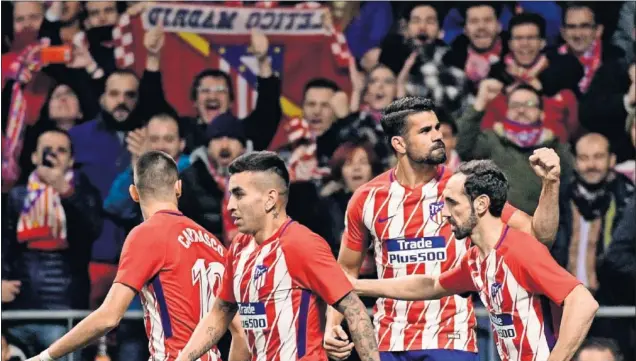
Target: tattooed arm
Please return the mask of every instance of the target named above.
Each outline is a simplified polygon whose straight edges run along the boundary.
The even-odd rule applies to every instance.
[[[227,302],[219,298],[217,298],[212,309],[200,322],[197,326],[188,342],[175,361],[195,361],[214,346],[226,332],[230,323],[236,314],[238,307],[236,303]]]
[[[333,305],[336,310],[343,314],[349,328],[356,349],[362,361],[380,361],[378,349],[372,324],[365,306],[356,294],[352,290],[339,301]]]

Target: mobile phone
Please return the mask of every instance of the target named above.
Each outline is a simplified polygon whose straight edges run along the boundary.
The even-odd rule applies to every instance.
[[[56,157],[55,156],[51,147],[45,147],[42,154],[42,166],[52,168],[53,166],[52,162],[47,158],[50,156]]]
[[[51,46],[44,48],[40,51],[40,58],[43,63],[54,64],[65,64],[71,61],[72,53],[70,45],[62,45],[60,46]]]

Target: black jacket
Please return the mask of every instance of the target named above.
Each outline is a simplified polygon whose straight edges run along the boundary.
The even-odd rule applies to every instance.
[[[627,65],[615,60],[603,63],[596,73],[586,93],[579,104],[579,117],[581,125],[590,131],[602,134],[611,140],[612,151],[616,153],[618,162],[634,158],[635,152],[629,136],[625,130],[625,122],[628,114],[624,104],[624,97],[630,86],[630,82]]]
[[[9,192],[5,227],[2,233],[2,279],[17,280],[22,282],[20,293],[14,302],[7,306],[16,309],[87,309],[90,289],[88,266],[93,242],[101,232],[103,220],[100,215],[102,204],[98,190],[91,185],[86,177],[78,172],[75,178],[73,195],[60,199],[66,215],[68,250],[47,252],[27,249],[26,245],[17,243],[17,224],[27,191],[26,186],[16,186]]]
[[[580,93],[578,83],[584,74],[584,70],[577,58],[570,54],[561,55],[553,51],[547,51],[545,54],[549,63],[548,67],[538,75],[538,79],[541,83],[543,88],[542,93],[549,97],[556,95],[560,90],[569,89],[580,99]],[[489,77],[500,80],[506,87],[514,82],[512,75],[508,74],[504,60],[503,59],[491,66]]]
[[[568,258],[570,243],[573,232],[572,226],[573,222],[571,204],[572,199],[570,195],[572,184],[568,184],[564,186],[559,198],[560,210],[559,226],[556,240],[551,251],[552,255],[561,266],[567,269],[568,265]],[[628,208],[627,203],[633,196],[634,192],[634,186],[629,179],[620,173],[616,173],[616,178],[608,185],[610,188],[616,203],[616,212],[612,220],[612,224],[611,228],[614,234],[620,224],[626,221],[634,222],[633,215],[629,218],[629,213],[625,213]],[[596,293],[597,300],[604,305],[616,303],[617,294],[622,292],[622,285],[616,283],[616,279],[608,276],[613,273],[603,272],[601,258],[607,251],[604,247],[603,231],[598,242],[596,269],[599,283],[599,288]],[[603,223],[600,230],[604,229],[605,225]],[[607,248],[611,248],[612,240]]]
[[[209,169],[209,165],[205,156],[197,157],[193,154],[193,160],[190,166],[181,173],[182,187],[182,194],[179,200],[179,208],[184,215],[190,218],[219,239],[223,240],[223,221],[222,216],[223,198],[224,194],[210,173]]]

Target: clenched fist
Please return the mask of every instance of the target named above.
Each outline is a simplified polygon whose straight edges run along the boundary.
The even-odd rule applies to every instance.
[[[485,79],[480,82],[479,88],[476,99],[474,105],[475,110],[480,111],[484,111],[486,107],[496,96],[500,94],[503,88],[503,84],[499,81],[495,79]]]
[[[529,161],[532,168],[536,175],[540,177],[545,182],[556,182],[560,180],[561,171],[560,162],[560,158],[554,150],[549,148],[541,148],[534,151],[533,154],[529,157]]]
[[[269,42],[267,36],[260,32],[256,31],[252,31],[251,35],[251,39],[249,51],[254,54],[257,59],[261,60],[265,58],[268,54]]]

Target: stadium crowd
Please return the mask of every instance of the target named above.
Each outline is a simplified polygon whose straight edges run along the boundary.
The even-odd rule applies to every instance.
[[[121,66],[113,44],[114,30],[123,17],[140,16],[150,5],[144,2],[24,2],[2,2],[2,310],[92,310],[101,303],[114,279],[123,242],[130,230],[142,221],[141,211],[127,192],[133,179],[132,164],[147,150],[163,150],[176,160],[184,185],[178,208],[229,246],[237,231],[228,212],[227,168],[236,157],[253,150],[275,150],[287,161],[291,179],[288,215],[326,239],[337,258],[348,202],[355,190],[396,163],[380,122],[382,110],[394,100],[411,94],[433,99],[448,157],[445,166],[455,170],[463,160],[492,159],[505,173],[510,183],[508,201],[520,210],[533,215],[543,187],[527,160],[536,148],[552,148],[561,159],[558,232],[550,250],[555,260],[588,288],[601,306],[636,305],[636,243],[634,182],[636,178],[636,86],[634,2],[467,2],[460,5],[434,2],[325,2],[324,32],[344,36],[347,86],[325,76],[302,83],[301,115],[288,116],[281,105],[282,81],[288,81],[272,63],[270,38],[264,33],[253,32],[249,39],[258,94],[248,114],[233,114],[234,104],[247,102],[236,89],[237,78],[224,68],[198,68],[189,88],[170,90],[188,94],[192,111],[183,115],[168,98],[166,90],[173,87],[161,65],[167,57],[191,56],[166,52],[167,37],[176,36],[160,26],[148,27],[142,37],[145,67],[141,73]],[[576,360],[634,360],[636,334],[633,319],[597,318]],[[8,341],[14,354],[36,355],[66,332],[66,323],[46,320],[3,321],[2,361],[10,360]],[[106,339],[79,357],[91,360],[148,360],[147,341],[141,321],[125,321]],[[304,2],[264,2],[216,1],[204,6],[254,6],[297,7]],[[488,353],[488,324],[478,323],[480,355],[484,361],[497,357]],[[361,269],[362,277],[376,278],[375,256],[370,246]],[[62,44],[69,45],[67,57],[54,52]],[[138,301],[130,309],[141,309]]]

